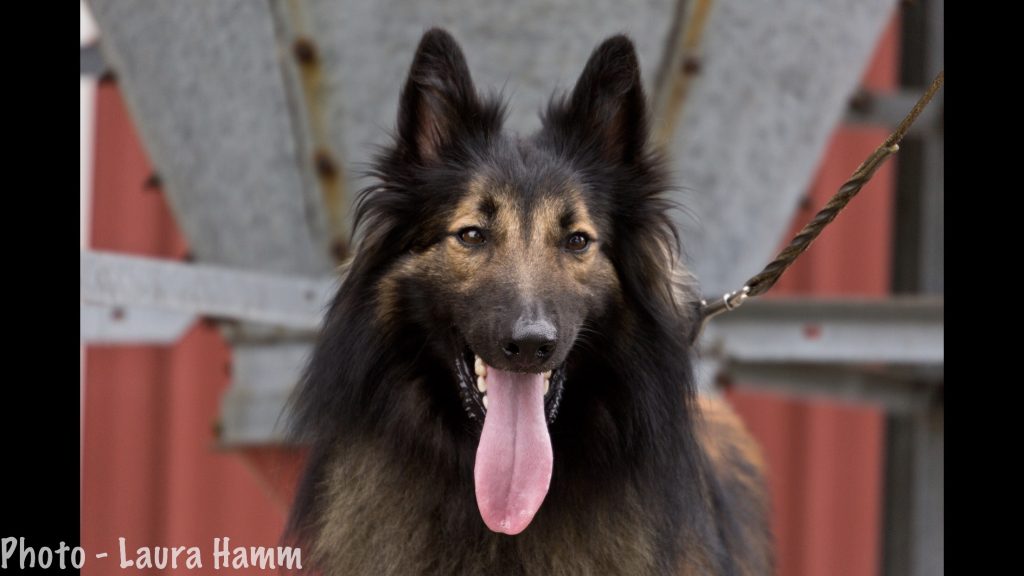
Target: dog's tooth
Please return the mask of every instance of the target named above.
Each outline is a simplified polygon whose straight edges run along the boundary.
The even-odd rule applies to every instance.
[[[488,398],[485,394],[482,399],[482,403],[485,410],[488,408]]]
[[[486,376],[486,366],[482,359],[478,356],[476,356],[474,366],[476,376]]]
[[[480,392],[482,393],[486,393],[486,381],[484,377],[482,376],[478,376],[477,381],[477,386]]]
[[[550,379],[552,375],[552,371],[543,372],[545,379]]]
[[[544,395],[548,394],[550,387],[550,380],[546,378],[544,382]]]

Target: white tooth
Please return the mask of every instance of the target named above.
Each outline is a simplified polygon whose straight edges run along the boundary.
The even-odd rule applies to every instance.
[[[478,356],[476,355],[474,367],[476,376],[486,376],[486,366],[482,359]]]
[[[549,391],[550,385],[550,381],[547,379],[545,379],[544,384],[544,394],[546,395]]]
[[[485,393],[486,391],[486,382],[484,377],[482,376],[478,376],[477,381],[477,385],[480,392]]]
[[[487,409],[488,405],[488,399],[486,395],[484,395],[482,399],[482,403],[485,410]]]
[[[551,375],[552,375],[552,371],[546,371],[548,372],[544,372],[544,375],[545,379],[550,379]]]

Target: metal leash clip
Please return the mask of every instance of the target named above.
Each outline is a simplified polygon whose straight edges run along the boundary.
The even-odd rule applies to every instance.
[[[708,320],[722,313],[735,310],[739,307],[749,298],[750,290],[749,285],[745,285],[740,290],[729,292],[723,295],[720,300],[714,300],[709,303],[707,300],[701,300],[698,312],[698,319],[695,325],[696,329],[690,336],[691,343],[696,342]]]
[[[750,286],[744,286],[742,289],[725,294],[722,300],[726,311],[730,311],[734,310],[743,304],[749,296],[750,290]]]

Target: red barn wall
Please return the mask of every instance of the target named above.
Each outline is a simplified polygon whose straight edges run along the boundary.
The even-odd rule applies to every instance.
[[[198,322],[176,346],[88,346],[85,363],[81,528],[82,544],[87,552],[106,551],[111,555],[105,560],[87,559],[82,574],[104,576],[120,571],[117,557],[119,537],[125,537],[130,553],[140,546],[199,546],[206,560],[211,559],[213,537],[229,537],[233,543],[271,547],[278,542],[286,512],[237,453],[218,451],[212,427],[218,418],[220,396],[229,384],[230,351],[215,327]],[[116,86],[104,81],[98,89],[90,248],[181,260],[188,249],[160,192],[144,186],[152,171]]]

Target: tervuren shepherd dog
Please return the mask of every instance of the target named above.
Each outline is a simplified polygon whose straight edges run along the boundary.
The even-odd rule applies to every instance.
[[[689,339],[697,297],[678,258],[679,242],[667,212],[669,183],[663,163],[648,145],[647,107],[634,46],[626,36],[610,37],[593,52],[571,94],[551,101],[539,132],[527,138],[502,131],[503,103],[477,93],[460,47],[447,32],[433,28],[422,37],[401,95],[395,137],[374,164],[375,183],[361,193],[356,212],[358,248],[330,310],[293,405],[293,423],[312,447],[288,529],[318,571],[326,575],[618,575],[765,574],[771,571],[770,539],[757,450],[727,407],[695,395]]]

